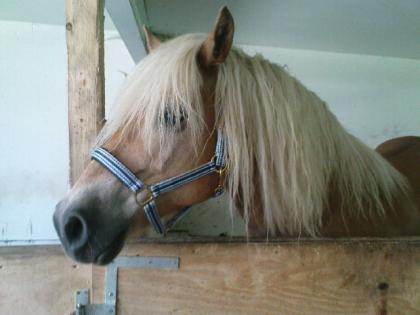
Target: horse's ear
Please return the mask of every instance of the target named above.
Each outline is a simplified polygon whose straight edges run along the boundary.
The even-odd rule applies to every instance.
[[[223,63],[227,57],[232,45],[234,32],[234,23],[233,18],[226,5],[220,9],[214,28],[213,32],[209,33],[209,35],[200,48],[199,57],[200,62],[207,66],[217,65]]]
[[[160,46],[161,42],[144,24],[143,29],[146,40],[146,44],[147,52],[150,53],[155,50]]]

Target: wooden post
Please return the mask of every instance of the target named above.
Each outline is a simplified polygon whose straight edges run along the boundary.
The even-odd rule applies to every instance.
[[[82,172],[90,159],[89,154],[94,141],[104,122],[105,105],[104,86],[104,0],[66,0],[66,25],[68,57],[68,109],[70,156],[70,184],[73,185]]]

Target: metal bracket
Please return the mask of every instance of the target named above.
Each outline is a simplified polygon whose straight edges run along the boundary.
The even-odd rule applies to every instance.
[[[107,266],[106,274],[105,295],[105,304],[90,304],[89,295],[89,289],[80,289],[76,291],[75,299],[76,307],[75,315],[115,315],[116,313],[117,290],[118,276],[118,268],[144,268],[175,269],[179,269],[179,257],[134,257],[122,256],[117,258]]]

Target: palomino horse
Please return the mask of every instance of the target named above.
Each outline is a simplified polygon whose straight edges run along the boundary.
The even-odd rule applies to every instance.
[[[160,217],[175,213],[187,206],[206,200],[225,187],[229,196],[231,211],[238,210],[245,220],[249,235],[326,236],[388,236],[420,234],[420,137],[407,137],[391,140],[379,146],[376,152],[345,131],[323,101],[280,67],[259,56],[250,57],[232,46],[234,27],[233,19],[227,8],[222,8],[216,21],[214,31],[208,35],[190,34],[162,43],[146,29],[149,55],[140,62],[124,87],[100,136],[92,160],[66,197],[56,207],[54,222],[58,234],[67,254],[78,261],[106,264],[116,256],[122,247],[129,229],[146,227],[147,219],[163,234],[165,227]]]

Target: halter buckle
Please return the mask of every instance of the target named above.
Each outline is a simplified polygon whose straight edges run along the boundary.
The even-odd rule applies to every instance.
[[[216,164],[216,168],[215,173],[216,171],[219,175],[223,175],[223,174],[226,170],[227,169],[227,165],[217,166]],[[214,155],[211,160],[215,165],[216,163],[217,157],[218,156]]]
[[[216,197],[222,194],[224,190],[223,183],[224,180],[224,176],[223,176],[227,168],[227,165],[217,166],[216,164],[216,168],[215,171],[219,176],[219,180],[218,185],[215,189],[215,195]],[[214,155],[211,160],[214,163],[216,163],[217,157],[218,156]]]
[[[138,204],[142,207],[154,200],[153,191],[152,193],[151,189],[149,185],[144,185],[143,187],[136,192],[135,197],[137,204]],[[139,200],[138,195],[144,191],[148,192],[147,193],[146,197],[148,197],[144,200]]]

